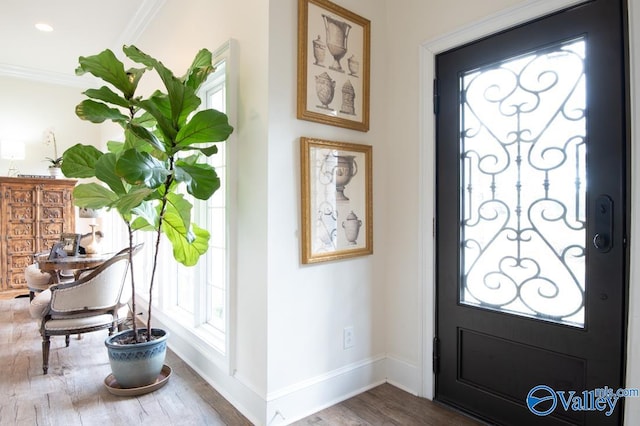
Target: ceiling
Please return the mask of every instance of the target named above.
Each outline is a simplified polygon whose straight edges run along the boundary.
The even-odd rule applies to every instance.
[[[75,75],[79,56],[95,55],[107,47],[119,54],[122,44],[133,44],[166,0],[71,0],[0,0],[0,75],[31,79],[45,82],[75,86],[82,86],[87,83]],[[51,32],[41,32],[34,27],[37,22],[46,22],[55,29]]]

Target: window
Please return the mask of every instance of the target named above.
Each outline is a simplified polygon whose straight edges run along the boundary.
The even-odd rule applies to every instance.
[[[235,149],[232,145],[233,133],[229,141],[217,143],[218,152],[207,159],[214,168],[221,180],[221,188],[208,200],[189,199],[193,206],[194,222],[210,232],[209,248],[195,267],[184,267],[173,260],[170,243],[162,236],[154,295],[154,316],[161,318],[167,328],[177,327],[181,333],[185,330],[198,340],[197,347],[212,347],[224,357],[228,351],[230,288],[233,276],[232,238],[234,226],[231,211],[233,203],[231,187],[235,184],[232,174]],[[201,108],[205,109],[212,108],[227,113],[234,128],[230,91],[230,43],[214,53],[215,70],[200,88]],[[155,247],[154,233],[142,233],[146,246]],[[150,274],[151,253],[147,265],[143,266],[145,276]]]

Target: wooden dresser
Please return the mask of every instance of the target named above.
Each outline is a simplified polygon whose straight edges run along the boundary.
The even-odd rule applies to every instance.
[[[0,177],[0,293],[15,292],[26,288],[23,269],[33,261],[32,254],[48,250],[59,240],[61,233],[75,233],[75,211],[71,194],[77,181],[62,179]]]

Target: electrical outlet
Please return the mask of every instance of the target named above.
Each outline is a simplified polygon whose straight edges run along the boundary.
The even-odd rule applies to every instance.
[[[343,330],[343,349],[348,349],[354,346],[354,331],[353,326],[348,326],[350,327],[345,327]]]

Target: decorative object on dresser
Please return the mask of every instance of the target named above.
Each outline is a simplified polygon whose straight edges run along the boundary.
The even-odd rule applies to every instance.
[[[63,176],[61,169],[62,162],[63,158],[58,156],[57,143],[55,135],[53,129],[49,129],[45,131],[44,138],[44,144],[48,146],[50,145],[53,147],[54,157],[46,157],[46,159],[49,163],[49,171],[50,175],[57,178]]]
[[[50,250],[53,245],[60,240],[61,234],[75,230],[75,216],[72,193],[76,180],[0,177],[0,236],[0,292],[6,293],[27,294],[27,285],[24,274],[25,268],[32,263],[32,256],[36,253]]]
[[[84,245],[85,254],[90,256],[95,255],[100,253],[100,248],[99,239],[96,234],[96,230],[95,229],[97,225],[91,223],[91,232],[85,241],[88,241]]]
[[[25,159],[25,143],[18,141],[5,141],[0,145],[0,157],[4,160],[9,160],[9,167],[7,172],[7,176],[15,176],[19,174],[19,171],[16,166],[16,161],[20,161]]]
[[[81,234],[71,233],[63,233],[60,238],[60,242],[63,243],[62,248],[66,254],[66,255],[71,256],[76,256],[78,253],[79,245]]]

